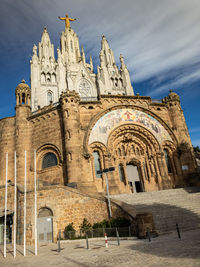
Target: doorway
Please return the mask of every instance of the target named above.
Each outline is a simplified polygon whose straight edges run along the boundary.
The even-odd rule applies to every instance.
[[[53,242],[53,214],[51,210],[47,208],[42,208],[39,213],[38,216],[37,223],[38,235],[38,239],[39,243],[44,243]]]
[[[131,163],[130,163],[126,165],[126,169],[128,181],[128,183],[130,187],[132,193],[135,193],[144,192],[144,187],[143,183],[140,178],[140,176],[137,165],[135,165]]]

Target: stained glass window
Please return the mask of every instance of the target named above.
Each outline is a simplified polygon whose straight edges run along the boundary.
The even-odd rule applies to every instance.
[[[46,154],[45,155],[43,158],[42,165],[42,169],[50,167],[55,166],[58,164],[56,155],[53,153],[50,152]]]
[[[101,174],[97,174],[97,171],[101,170],[100,156],[98,151],[94,151],[93,154],[94,160],[95,172],[96,178],[100,178],[103,176]]]
[[[168,171],[168,173],[172,173],[171,163],[169,155],[167,150],[165,148],[164,151],[165,159]]]

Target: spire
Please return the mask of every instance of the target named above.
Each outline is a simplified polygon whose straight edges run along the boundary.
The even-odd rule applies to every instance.
[[[91,55],[90,57],[90,66],[92,73],[93,71],[93,63]]]
[[[124,58],[123,58],[122,54],[120,54],[120,58],[121,68],[123,71],[126,67],[126,66],[124,62]]]
[[[101,48],[100,57],[100,61],[102,61],[103,65],[105,62],[105,65],[109,67],[113,67],[113,66],[115,63],[114,55],[112,50],[109,46],[108,41],[107,41],[105,36],[103,35],[102,34]],[[103,57],[104,54],[104,59]]]
[[[81,46],[82,60],[82,61],[85,66],[86,61],[85,57],[85,53],[83,47],[84,46]]]
[[[34,43],[33,50],[33,54],[32,58],[31,63],[38,63],[37,49],[37,47]]]
[[[50,40],[49,34],[46,27],[45,26],[42,34],[41,42],[39,44],[39,59],[41,60],[43,59],[44,61],[55,60],[54,55],[54,47]]]

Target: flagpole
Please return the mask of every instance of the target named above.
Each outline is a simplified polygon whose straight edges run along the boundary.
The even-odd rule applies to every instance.
[[[7,184],[8,176],[7,178],[8,172],[8,153],[6,153],[6,174],[5,189],[5,205],[4,220],[4,256],[6,259],[6,229],[7,213]]]
[[[24,177],[24,256],[26,256],[26,150],[25,152],[25,162]]]
[[[37,173],[36,164],[36,150],[34,150],[34,181],[35,197],[35,254],[37,257],[37,175],[36,171]]]
[[[16,216],[17,218],[16,209],[16,196],[17,192],[16,181],[16,150],[14,153],[14,257],[16,257]]]

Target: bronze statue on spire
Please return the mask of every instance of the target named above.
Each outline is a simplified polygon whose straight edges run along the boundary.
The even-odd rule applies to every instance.
[[[76,19],[69,18],[68,14],[66,14],[66,16],[62,18],[63,17],[57,17],[61,20],[65,20],[65,28],[70,28],[70,21],[74,21],[77,19],[75,18]]]

